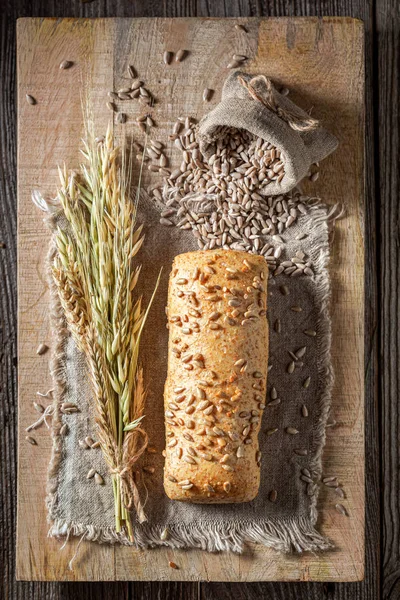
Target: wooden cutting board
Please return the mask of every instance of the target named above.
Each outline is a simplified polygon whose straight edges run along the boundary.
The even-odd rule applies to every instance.
[[[363,24],[351,18],[273,18],[269,19],[19,19],[18,24],[18,167],[19,403],[19,438],[17,578],[24,580],[198,580],[235,581],[282,580],[353,581],[363,579],[364,561],[364,323],[363,178],[364,84]],[[106,106],[108,91],[124,87],[128,65],[133,64],[157,100],[153,113],[158,127],[157,139],[165,140],[177,116],[190,114],[198,117],[217,103],[233,52],[250,56],[245,68],[251,72],[269,74],[278,85],[289,87],[291,97],[323,122],[340,140],[340,148],[321,165],[321,176],[315,183],[304,182],[304,192],[321,195],[327,203],[344,202],[347,216],[337,224],[330,269],[332,280],[333,360],[336,377],[331,409],[337,426],[327,430],[327,441],[323,456],[324,470],[337,475],[345,491],[349,518],[336,513],[334,494],[323,486],[319,500],[319,528],[335,542],[335,552],[286,556],[254,544],[243,556],[162,549],[142,551],[83,542],[72,572],[67,565],[78,544],[74,539],[62,550],[58,541],[47,538],[48,527],[44,502],[46,474],[52,442],[45,427],[35,433],[38,445],[33,447],[25,439],[25,429],[37,416],[32,406],[37,391],[51,388],[47,354],[38,357],[36,350],[40,342],[51,344],[48,315],[49,298],[44,265],[49,236],[40,213],[31,203],[31,191],[38,188],[45,195],[53,195],[57,181],[57,165],[79,166],[79,142],[83,132],[81,97],[90,94],[98,132],[104,132],[111,115]],[[124,110],[128,115],[127,125],[114,125],[116,133],[137,131],[134,119],[142,108],[136,101],[128,101]],[[176,51],[181,48],[190,51],[184,63],[165,66],[162,59],[164,50]],[[201,93],[206,86],[215,90],[211,103],[204,105]],[[70,70],[60,70],[59,64],[65,60],[74,61]],[[25,96],[30,93],[37,101],[37,105],[28,104]],[[239,22],[246,27],[247,34],[234,28]],[[170,559],[179,565],[179,571],[168,567]],[[148,171],[144,185],[152,182]]]

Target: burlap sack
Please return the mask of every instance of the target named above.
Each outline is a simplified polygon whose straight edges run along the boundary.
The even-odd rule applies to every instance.
[[[320,161],[334,151],[338,144],[337,139],[323,128],[305,112],[275,89],[270,79],[262,75],[253,76],[240,71],[234,71],[228,77],[223,87],[221,102],[200,121],[199,128],[200,149],[208,159],[214,152],[213,142],[224,133],[220,128],[229,127],[247,130],[271,143],[280,150],[283,158],[285,175],[280,182],[274,181],[269,184],[267,190],[269,195],[276,195],[288,192],[307,175],[312,164]]]

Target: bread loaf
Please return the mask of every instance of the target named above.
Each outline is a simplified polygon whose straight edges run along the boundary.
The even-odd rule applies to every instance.
[[[170,499],[200,503],[224,503],[251,501],[258,493],[260,474],[260,457],[258,436],[265,399],[268,355],[268,325],[266,317],[266,296],[268,269],[263,257],[236,251],[219,249],[181,254],[175,258],[170,277],[167,309],[169,330],[168,371],[164,394],[166,433],[166,454],[164,478],[164,488]]]

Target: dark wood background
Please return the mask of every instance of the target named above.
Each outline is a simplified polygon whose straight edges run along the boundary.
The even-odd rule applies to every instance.
[[[0,478],[0,600],[90,600],[94,599],[177,600],[361,600],[400,599],[400,476],[399,425],[400,341],[399,312],[400,307],[399,112],[400,2],[396,0],[97,0],[88,3],[77,0],[0,0]],[[16,465],[17,372],[18,364],[16,349],[17,324],[16,319],[16,215],[16,45],[15,22],[18,17],[39,16],[105,17],[272,16],[324,16],[352,16],[364,20],[366,35],[366,218],[365,228],[366,260],[365,343],[366,435],[366,578],[361,583],[277,583],[237,584],[215,583],[32,583],[15,581]]]

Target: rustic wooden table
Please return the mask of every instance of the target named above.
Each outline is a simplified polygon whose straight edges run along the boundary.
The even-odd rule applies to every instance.
[[[270,0],[199,1],[168,0],[162,4],[151,0],[96,0],[92,2],[35,0],[31,2],[2,0],[0,4],[0,144],[0,304],[0,460],[2,480],[0,487],[0,516],[1,578],[0,598],[24,600],[74,598],[158,598],[249,599],[259,597],[267,599],[356,599],[400,598],[399,567],[399,476],[400,459],[397,442],[399,367],[397,327],[399,275],[398,208],[399,179],[397,175],[399,147],[399,78],[400,14],[397,0],[327,0],[284,3]],[[206,583],[114,583],[94,584],[16,583],[14,573],[15,560],[16,478],[16,393],[17,389],[16,320],[16,206],[15,19],[22,16],[74,16],[78,17],[125,16],[133,17],[146,16],[296,16],[348,15],[362,19],[366,29],[366,247],[365,349],[366,427],[366,521],[366,578],[364,582],[351,584],[284,583],[230,584]]]

